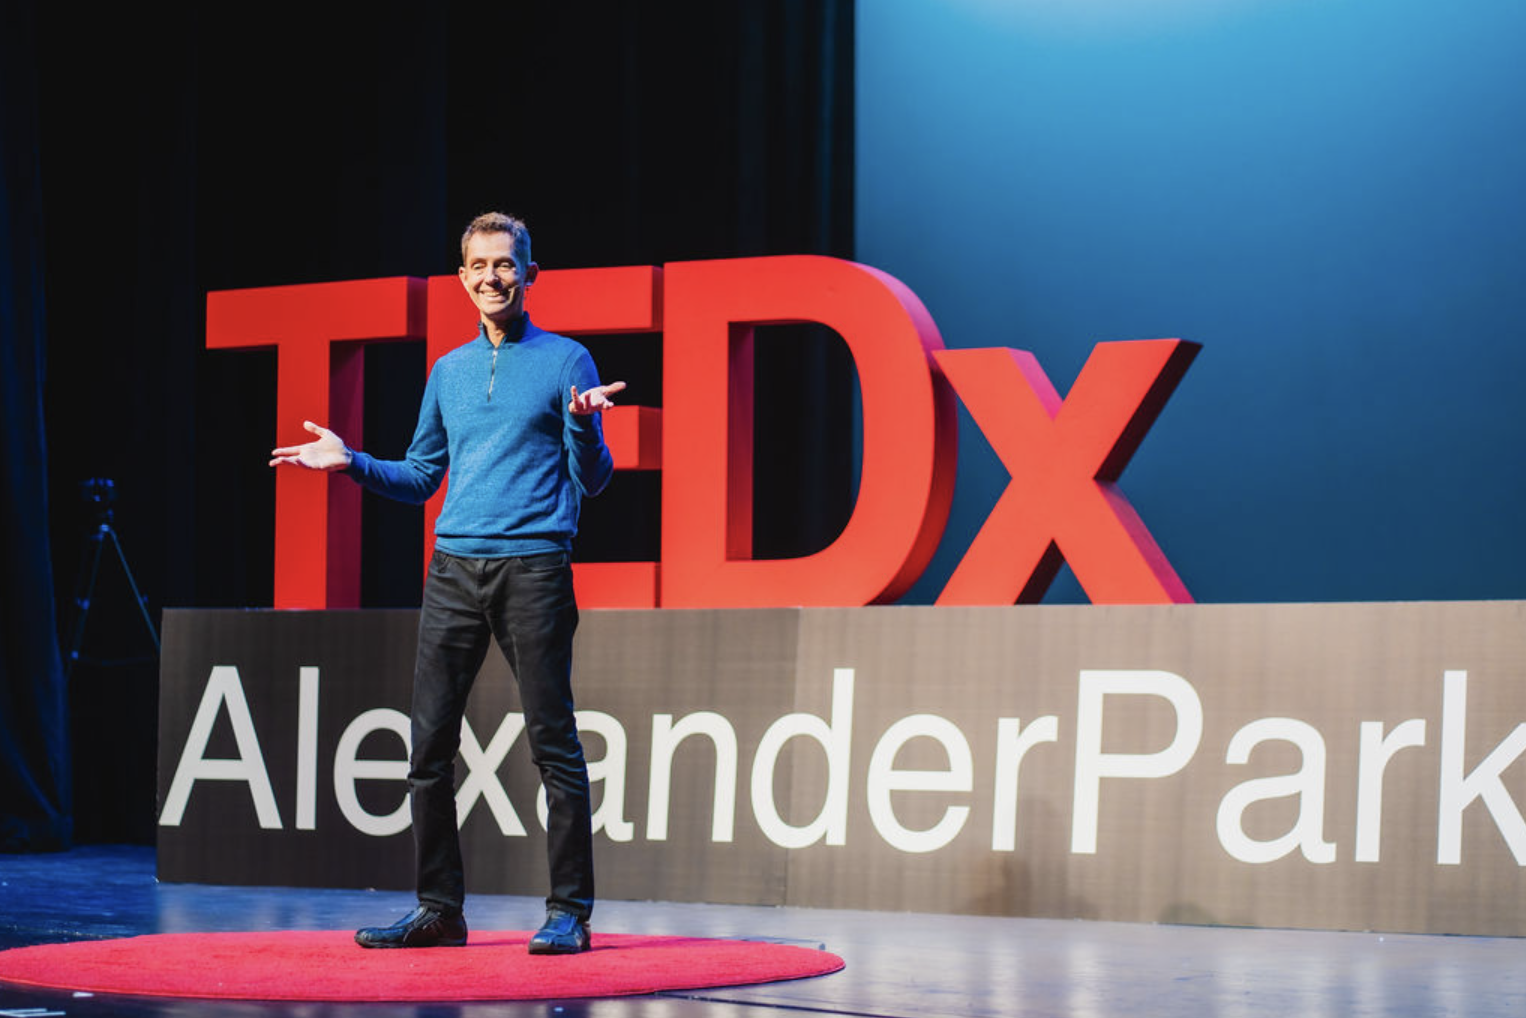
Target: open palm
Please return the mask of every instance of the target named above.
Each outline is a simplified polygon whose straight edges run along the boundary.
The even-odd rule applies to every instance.
[[[343,441],[335,433],[310,421],[304,421],[303,427],[318,438],[305,444],[277,448],[272,451],[269,465],[289,464],[315,470],[331,471],[341,469],[349,465],[351,454]]]

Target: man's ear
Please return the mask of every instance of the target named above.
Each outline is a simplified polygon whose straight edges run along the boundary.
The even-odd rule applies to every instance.
[[[523,281],[523,285],[527,287],[533,284],[538,275],[539,269],[538,264],[532,261],[526,268]]]

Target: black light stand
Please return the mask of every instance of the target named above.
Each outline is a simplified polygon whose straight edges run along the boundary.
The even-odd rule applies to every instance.
[[[94,528],[86,535],[74,597],[75,617],[70,644],[65,659],[65,676],[70,677],[76,662],[109,666],[143,663],[156,660],[160,649],[160,641],[113,525],[113,507],[116,497],[114,481],[104,478],[94,478],[81,482],[81,497],[95,512]],[[108,540],[115,551],[137,607],[154,647],[154,655],[116,659],[95,659],[81,656],[82,647],[105,547]]]

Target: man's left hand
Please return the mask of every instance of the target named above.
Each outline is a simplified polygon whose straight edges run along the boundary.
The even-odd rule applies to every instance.
[[[622,380],[605,385],[596,387],[580,393],[576,386],[571,387],[571,399],[568,405],[568,412],[577,415],[589,415],[601,412],[615,405],[608,397],[623,390],[626,386]]]

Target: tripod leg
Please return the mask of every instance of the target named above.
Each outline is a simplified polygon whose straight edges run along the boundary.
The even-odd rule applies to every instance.
[[[155,627],[147,610],[144,599],[141,595],[119,540],[114,529],[108,531],[131,590],[132,595],[155,648],[157,654],[160,650],[160,642]]]
[[[75,618],[71,641],[65,661],[65,679],[69,677],[82,647],[91,601],[98,576],[103,547],[104,534],[110,532],[104,525],[86,540],[93,548],[88,555],[88,562],[82,558],[75,594]]]

